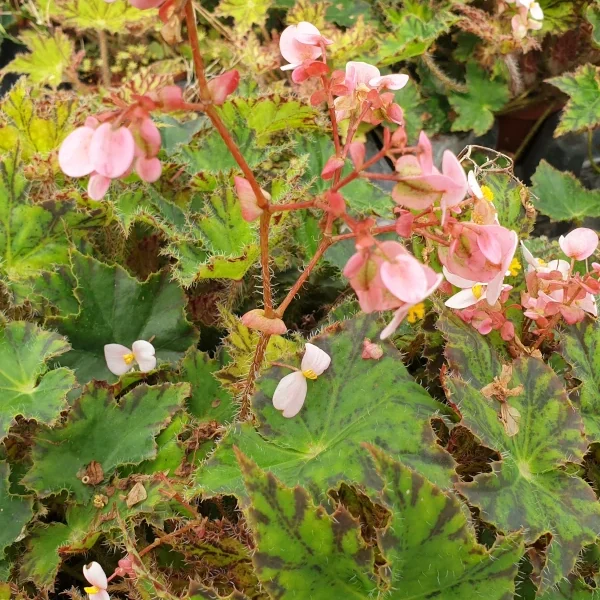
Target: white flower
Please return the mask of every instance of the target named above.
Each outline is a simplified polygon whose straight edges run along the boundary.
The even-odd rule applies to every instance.
[[[120,376],[130,371],[133,367],[133,362],[137,363],[141,372],[148,372],[153,370],[156,366],[155,348],[151,343],[143,340],[139,340],[134,342],[131,349],[119,344],[108,344],[104,346],[105,359],[109,370],[115,375]]]
[[[107,591],[106,592],[108,583],[106,574],[100,565],[96,562],[93,562],[83,567],[83,573],[85,578],[91,585],[91,587],[85,587],[84,590],[88,595],[90,600],[110,600],[110,597]]]
[[[276,409],[283,411],[283,416],[287,418],[295,417],[301,409],[305,401],[308,387],[307,384],[307,379],[315,380],[320,375],[329,367],[332,358],[325,352],[313,344],[307,343],[305,347],[305,353],[301,365],[301,370],[292,373],[282,378],[277,387],[273,396],[273,404]]]
[[[545,273],[549,273],[553,271],[559,271],[563,277],[563,281],[567,279],[570,271],[570,264],[566,261],[561,259],[559,260],[553,260],[547,263],[541,259],[533,256],[521,240],[521,247],[523,256],[528,266],[528,272],[535,270],[536,272]]]
[[[533,19],[537,21],[542,21],[544,18],[544,14],[542,8],[538,2],[532,2],[529,6],[529,16]]]
[[[500,282],[500,287],[492,286],[492,282],[489,284],[468,280],[453,274],[443,267],[443,272],[446,279],[453,285],[463,289],[446,300],[445,305],[453,309],[462,309],[467,308],[476,304],[482,300],[486,300],[489,305],[494,305],[498,299],[502,291],[508,289],[512,289],[512,286]]]

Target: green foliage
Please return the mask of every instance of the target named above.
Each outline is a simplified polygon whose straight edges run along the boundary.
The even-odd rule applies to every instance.
[[[528,236],[533,229],[535,222],[535,213],[528,206],[530,197],[528,189],[508,174],[502,173],[490,173],[485,176],[483,183],[491,189],[494,195],[493,202],[498,214],[498,220],[507,228],[517,232],[520,238]]]
[[[240,473],[234,453],[234,446],[263,468],[270,470],[286,485],[300,483],[319,498],[327,488],[348,480],[372,485],[372,470],[361,457],[360,448],[363,442],[376,443],[418,470],[443,487],[448,487],[452,474],[453,460],[435,442],[429,419],[444,408],[419,387],[407,372],[396,349],[388,343],[384,345],[384,356],[375,362],[361,358],[362,342],[366,337],[373,337],[379,327],[370,319],[362,317],[335,327],[333,331],[312,341],[332,357],[331,367],[315,381],[310,382],[305,408],[295,419],[286,419],[272,405],[272,396],[278,382],[288,371],[279,367],[270,368],[259,381],[259,389],[252,399],[257,427],[245,423],[231,428],[203,469],[197,473],[196,487],[212,494],[227,493],[240,495],[243,491]]]
[[[600,192],[596,190],[586,190],[578,180],[570,173],[558,171],[543,159],[532,178],[533,185],[532,190],[532,201],[537,210],[557,221],[566,221],[571,220],[580,221],[587,217],[600,216]]]
[[[468,62],[466,76],[466,93],[452,92],[448,95],[448,99],[453,109],[457,112],[457,116],[452,125],[452,131],[467,131],[471,130],[478,135],[483,135],[492,127],[494,120],[494,112],[498,111],[505,105],[509,98],[508,90],[504,81],[493,77],[474,62]]]
[[[373,553],[361,538],[359,524],[345,508],[339,507],[332,515],[328,515],[323,507],[314,505],[307,491],[299,487],[291,489],[280,484],[271,473],[265,473],[252,461],[237,450],[236,454],[250,502],[247,506],[245,513],[255,535],[257,550],[252,559],[259,579],[272,596],[284,600],[298,596],[320,600],[345,597],[365,598],[375,592],[376,586],[370,574],[373,570]]]
[[[18,538],[33,515],[33,499],[30,497],[19,496],[11,494],[9,481],[10,467],[8,463],[1,461],[0,464],[0,558],[3,558],[5,548],[11,544]]]
[[[579,324],[570,327],[564,331],[561,341],[561,350],[565,359],[572,367],[574,376],[580,380],[581,384],[572,395],[572,399],[576,404],[581,414],[587,435],[591,441],[600,441],[600,372],[599,368],[600,358],[600,328],[595,321],[587,320]]]
[[[592,41],[596,46],[600,46],[600,3],[597,1],[590,3],[586,9],[586,17],[592,27]]]
[[[392,573],[390,599],[442,597],[446,600],[460,600],[480,595],[490,600],[503,600],[512,596],[518,561],[523,554],[523,545],[519,535],[501,539],[489,550],[477,542],[474,529],[466,516],[461,502],[451,493],[446,494],[418,473],[377,449],[370,447],[378,472],[385,483],[382,494],[383,500],[392,515],[388,528],[378,533],[380,544]]]
[[[27,419],[34,419],[40,423],[51,424],[59,417],[61,411],[66,408],[66,395],[75,383],[74,375],[69,369],[61,368],[47,371],[46,362],[69,351],[70,347],[66,340],[57,334],[42,330],[33,324],[25,322],[9,322],[0,331],[0,440],[6,436],[16,417],[21,416]]]
[[[197,333],[185,316],[185,297],[180,287],[169,280],[168,272],[156,273],[143,283],[132,277],[120,266],[110,266],[75,251],[72,255],[72,268],[78,284],[75,294],[80,304],[80,312],[76,315],[51,319],[47,322],[69,339],[73,349],[61,358],[61,364],[73,368],[80,384],[85,384],[93,379],[114,382],[118,379],[107,368],[104,353],[104,345],[116,343],[130,347],[137,340],[153,340],[158,362],[176,363],[197,340]]]
[[[457,488],[470,502],[481,510],[482,518],[503,531],[524,530],[525,542],[532,543],[546,533],[551,533],[552,539],[548,547],[542,578],[544,588],[551,586],[570,573],[583,546],[594,541],[600,526],[600,506],[592,489],[585,481],[564,470],[565,462],[581,462],[586,450],[581,417],[570,403],[561,382],[551,369],[538,359],[522,358],[509,365],[507,381],[503,383],[504,395],[485,397],[478,388],[457,379],[447,380],[449,396],[460,407],[462,422],[488,447],[501,453],[503,460],[493,463],[493,472],[477,475],[471,483],[459,483]],[[502,401],[521,413],[517,433],[509,436],[499,417]]]
[[[32,83],[42,85],[46,84],[56,88],[64,81],[66,72],[72,64],[72,56],[74,52],[73,42],[59,29],[52,35],[46,35],[27,30],[21,34],[20,39],[27,47],[31,54],[20,54],[3,69],[4,72],[26,74]]]
[[[75,403],[65,424],[61,427],[46,431],[39,436],[33,449],[33,465],[23,479],[23,484],[43,496],[66,490],[78,500],[89,500],[94,488],[82,482],[92,461],[99,463],[103,472],[103,480],[109,480],[116,467],[128,464],[136,464],[155,457],[157,449],[154,438],[170,421],[175,412],[181,409],[185,398],[189,393],[189,388],[186,384],[150,386],[143,384],[136,387],[117,403],[108,389],[91,384]]]
[[[553,78],[549,82],[571,97],[565,108],[555,133],[556,137],[571,131],[578,132],[594,128],[600,124],[600,67],[589,64],[581,67],[574,72]]]
[[[218,7],[218,14],[225,17],[230,17],[234,19],[237,32],[242,34],[247,32],[255,24],[263,26],[268,12],[273,0],[221,0]]]

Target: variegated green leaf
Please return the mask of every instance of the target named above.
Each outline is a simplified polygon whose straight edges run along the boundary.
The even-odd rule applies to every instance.
[[[33,516],[33,498],[14,495],[10,493],[10,484],[9,480],[10,470],[9,464],[0,460],[0,561],[4,556],[4,549],[20,537],[28,522]]]
[[[457,487],[481,512],[482,518],[505,532],[524,530],[526,543],[532,543],[547,532],[552,534],[542,575],[543,587],[551,586],[570,573],[583,546],[594,541],[600,530],[600,506],[591,487],[583,480],[569,474],[561,467],[565,462],[581,462],[587,448],[580,416],[570,403],[560,379],[541,360],[524,358],[512,362],[504,388],[508,391],[505,401],[519,412],[518,431],[510,437],[500,420],[501,402],[497,396],[486,397],[475,387],[457,379],[448,380],[447,385],[451,398],[460,408],[463,423],[487,446],[501,453],[503,460],[493,463],[493,472],[477,475],[472,483],[460,483]]]
[[[513,600],[518,564],[524,550],[520,535],[501,539],[489,550],[477,542],[474,529],[467,519],[464,506],[451,492],[446,493],[419,474],[376,448],[370,447],[378,472],[385,484],[382,494],[383,501],[392,514],[388,528],[378,533],[379,542],[391,569],[390,598],[397,600],[442,598],[446,600],[462,600],[479,597],[489,600]]]
[[[250,502],[243,509],[255,537],[257,548],[253,560],[258,577],[274,600],[285,600],[299,598],[310,598],[314,600],[329,600],[333,598],[366,599],[377,590],[373,574],[373,551],[367,547],[360,534],[360,523],[343,507],[339,507],[332,515],[328,515],[323,507],[313,504],[307,491],[299,487],[291,489],[279,483],[272,473],[265,473],[255,463],[240,452],[235,451]]]
[[[452,458],[436,444],[429,418],[445,408],[430,396],[408,373],[396,348],[390,343],[381,343],[385,353],[378,361],[362,359],[362,345],[365,338],[374,338],[381,328],[372,319],[361,317],[332,326],[330,331],[311,341],[331,356],[331,366],[315,381],[310,381],[307,398],[303,409],[295,418],[287,419],[272,406],[272,397],[279,380],[290,371],[277,366],[269,369],[259,382],[252,404],[256,417],[256,428],[247,423],[233,427],[221,442],[205,467],[197,473],[196,487],[210,493],[243,494],[241,476],[233,450],[234,445],[262,468],[270,470],[286,485],[302,484],[318,498],[341,481],[356,481],[367,484],[373,483],[373,470],[361,449],[362,442],[376,443],[441,486],[447,488],[454,473]]]

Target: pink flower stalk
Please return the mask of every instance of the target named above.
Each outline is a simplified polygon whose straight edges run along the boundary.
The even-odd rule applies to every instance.
[[[565,236],[560,236],[559,240],[559,244],[564,253],[570,258],[577,260],[584,260],[590,257],[597,249],[599,241],[598,235],[592,230],[588,228],[577,228]]]
[[[352,256],[344,268],[344,275],[348,278],[357,295],[362,310],[367,313],[377,310],[397,309],[392,321],[381,334],[381,339],[384,339],[393,333],[407,314],[411,307],[421,302],[435,291],[444,278],[428,266],[422,264],[398,242],[383,241],[374,248],[368,247],[361,250]]]
[[[393,94],[381,94],[385,89],[395,91],[401,89],[406,85],[409,79],[408,75],[398,74],[381,75],[378,68],[363,62],[351,61],[346,64],[345,74],[341,75],[337,71],[333,80],[334,85],[333,89],[338,98],[335,99],[336,117],[340,121],[350,117],[354,114],[361,112],[363,104],[367,100],[371,102],[372,106],[370,113],[364,118],[365,121],[375,123],[381,122],[382,118],[373,115],[373,111],[384,107],[385,117],[394,122],[402,123],[403,117],[401,108],[393,103]]]
[[[518,244],[518,237],[516,233],[499,225],[480,225],[473,223],[453,223],[450,230],[452,241],[449,247],[442,246],[438,247],[438,254],[443,265],[447,268],[449,272],[466,280],[488,283],[488,298],[497,299],[501,290],[505,274],[508,269],[513,258]]]
[[[238,70],[231,70],[220,75],[212,79],[208,82],[208,87],[214,104],[219,106],[223,104],[230,95],[235,92],[239,84],[240,76]]]
[[[290,64],[282,66],[280,70],[293,70],[292,79],[295,83],[299,83],[310,77],[328,73],[327,65],[316,60],[322,56],[323,48],[333,42],[322,36],[318,29],[309,22],[301,22],[296,25],[289,26],[282,33],[280,39],[280,51],[282,55]]]
[[[242,217],[245,221],[251,222],[259,218],[264,211],[258,204],[258,200],[249,182],[244,178],[235,175],[234,182],[237,196],[240,202],[241,207]],[[262,190],[263,194],[268,201],[271,197],[270,194],[264,190]]]
[[[448,150],[444,151],[441,174],[433,164],[431,143],[425,133],[421,132],[419,139],[417,156],[407,155],[400,157],[396,163],[396,170],[399,175],[399,180],[392,192],[392,199],[401,206],[416,210],[423,210],[438,202],[442,210],[442,224],[445,223],[446,216],[448,209],[454,209],[465,197],[468,187],[467,178],[460,163],[454,154]]]

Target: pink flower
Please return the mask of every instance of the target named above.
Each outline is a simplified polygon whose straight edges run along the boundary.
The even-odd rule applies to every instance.
[[[598,235],[592,230],[587,228],[577,228],[569,233],[567,236],[560,236],[559,240],[559,244],[564,253],[570,258],[577,260],[585,260],[594,253],[598,245],[599,241]]]
[[[307,379],[316,380],[329,366],[331,362],[331,357],[324,351],[313,344],[307,343],[305,346],[305,353],[301,365],[301,369],[290,374],[282,378],[277,386],[272,399],[274,407],[278,410],[283,411],[283,417],[291,418],[297,415],[301,409],[305,401],[308,389]]]
[[[135,164],[135,171],[142,180],[151,183],[157,181],[160,177],[162,170],[162,166],[157,156],[160,150],[161,142],[161,138],[159,130],[150,118],[145,118],[137,123],[133,123],[130,127],[135,139],[135,153],[136,157]]]
[[[293,70],[292,78],[294,82],[299,83],[309,76],[329,71],[325,65],[312,67],[315,72],[311,72],[311,67],[322,54],[322,47],[334,43],[323,36],[315,26],[307,22],[301,22],[296,25],[289,26],[282,33],[280,39],[280,51],[282,55],[290,64],[282,66],[280,70]]]
[[[468,188],[467,178],[459,161],[451,151],[446,150],[443,155],[441,174],[433,164],[431,144],[425,133],[421,132],[419,139],[417,156],[409,155],[402,156],[396,163],[396,170],[399,174],[399,180],[392,192],[392,198],[397,204],[411,209],[422,210],[428,208],[438,201],[442,210],[442,223],[444,223],[447,211],[457,206],[464,198]]]
[[[446,301],[445,305],[453,309],[462,309],[470,307],[484,301],[493,306],[498,300],[502,292],[511,290],[512,286],[503,283],[498,291],[496,287],[490,288],[489,284],[468,280],[453,274],[443,266],[443,273],[446,279],[453,285],[463,289],[455,294]]]
[[[473,223],[457,223],[452,225],[451,232],[453,239],[449,247],[439,246],[438,253],[441,261],[450,273],[471,281],[488,283],[488,298],[497,298],[501,290],[504,277],[514,256],[518,242],[518,237],[516,233],[499,225],[480,225]]]
[[[236,192],[241,206],[242,218],[247,221],[251,222],[259,218],[264,211],[258,204],[258,200],[254,192],[250,183],[244,178],[235,175],[234,180]],[[266,191],[262,190],[264,196],[268,199],[270,199],[270,195]]]
[[[237,88],[239,84],[240,76],[238,70],[231,70],[220,75],[212,79],[208,82],[208,87],[214,104],[219,106],[223,104],[226,100]]]

